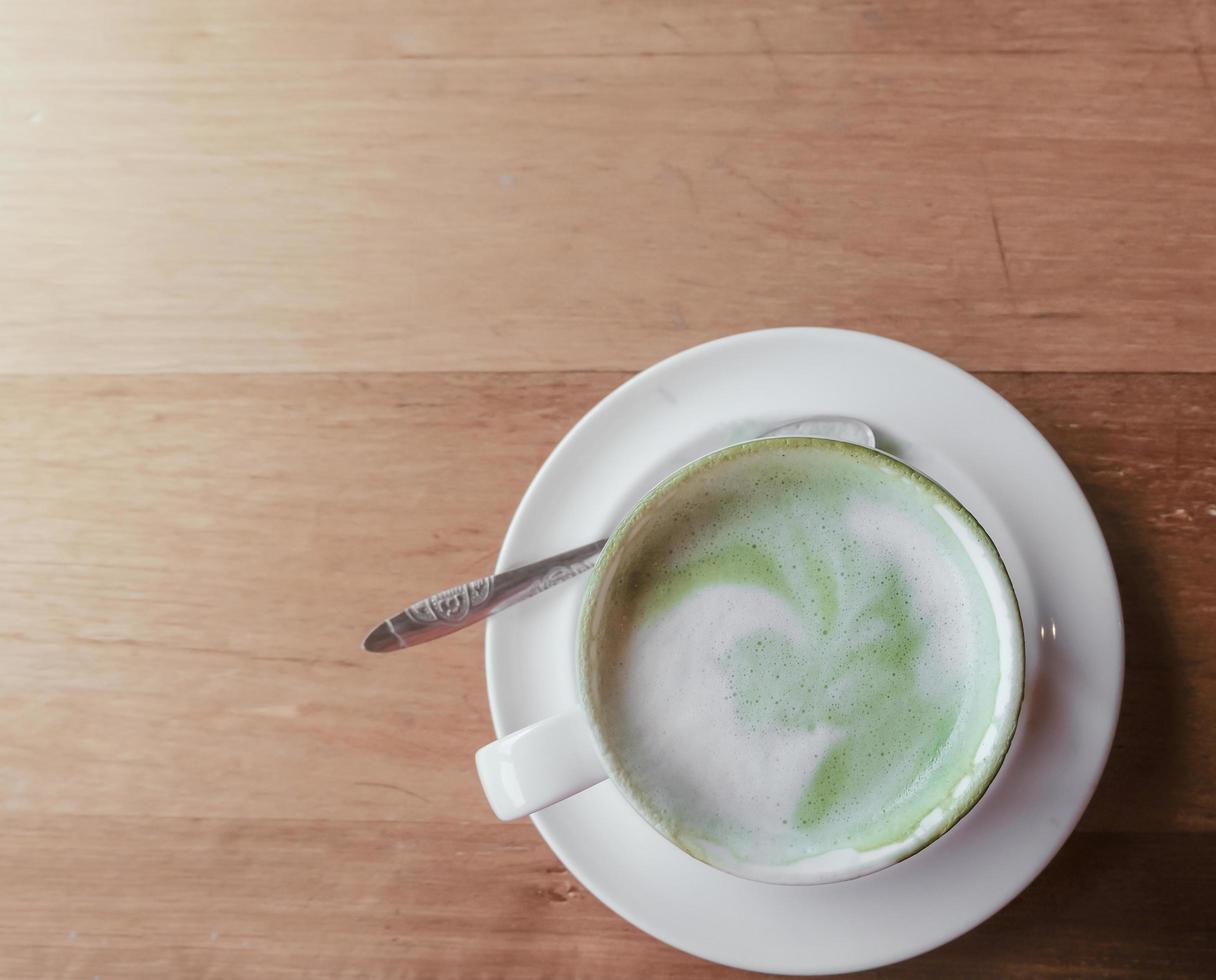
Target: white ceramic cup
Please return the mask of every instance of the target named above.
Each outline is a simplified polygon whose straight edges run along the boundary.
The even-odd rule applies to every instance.
[[[610,773],[599,748],[599,740],[586,711],[582,706],[510,733],[476,752],[477,773],[492,810],[503,821],[530,815],[610,778],[632,805],[630,794]],[[1014,591],[995,547],[983,532],[971,556],[980,564],[994,602],[1004,603],[1017,632],[1003,639],[1010,659],[1002,680],[1013,713],[979,785],[970,785],[963,807],[941,826],[925,824],[912,839],[870,852],[834,852],[791,865],[738,864],[725,854],[713,857],[700,853],[693,855],[715,867],[748,879],[785,884],[814,884],[848,879],[876,871],[902,860],[936,840],[958,821],[987,789],[998,770],[1011,740],[1022,696],[1024,648]],[[751,444],[743,442],[687,464],[648,494],[610,536],[586,589],[575,653],[587,650],[589,640],[584,627],[590,610],[608,583],[622,547],[621,533],[640,512],[662,504],[663,489],[708,458]],[[578,670],[580,704],[585,704],[588,695],[585,672]],[[867,447],[855,447],[889,462],[894,457]],[[941,492],[965,514],[966,510],[945,491]],[[932,481],[899,462],[922,479]]]

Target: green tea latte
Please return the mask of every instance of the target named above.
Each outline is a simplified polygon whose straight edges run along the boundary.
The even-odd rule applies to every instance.
[[[705,457],[653,491],[619,530],[602,556],[581,625],[584,701],[610,770],[640,813],[688,852],[729,870],[783,867],[794,877],[846,878],[912,853],[946,831],[982,794],[1008,748],[1021,698],[1021,625],[1005,569],[985,533],[956,501],[930,480],[883,453],[823,439],[760,439]]]

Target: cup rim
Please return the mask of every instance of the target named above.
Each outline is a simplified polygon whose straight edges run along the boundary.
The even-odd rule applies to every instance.
[[[992,785],[1004,764],[1018,726],[1025,690],[1025,636],[1016,592],[1001,554],[983,525],[947,488],[900,458],[881,449],[818,436],[788,435],[745,439],[706,453],[680,467],[645,494],[612,531],[591,573],[581,604],[576,635],[576,680],[579,702],[608,777],[636,813],[653,829],[679,849],[709,866],[742,879],[774,884],[799,885],[824,884],[862,877],[895,865],[944,837],[971,811]],[[852,851],[863,858],[847,866],[815,866],[822,854],[788,864],[756,864],[739,860],[724,849],[713,855],[674,838],[648,814],[608,748],[588,695],[589,629],[594,606],[609,578],[608,570],[631,530],[674,484],[681,482],[695,471],[763,443],[787,443],[804,448],[809,444],[873,461],[876,457],[896,466],[945,503],[962,519],[969,535],[980,545],[1010,608],[1009,627],[1012,658],[1000,671],[1002,681],[1007,672],[1015,689],[995,746],[970,793],[953,805],[940,826],[922,838],[917,830],[902,841],[869,851]],[[879,855],[866,861],[864,854]]]

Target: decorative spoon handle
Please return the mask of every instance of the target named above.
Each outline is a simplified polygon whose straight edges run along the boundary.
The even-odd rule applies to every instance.
[[[413,646],[441,637],[479,621],[499,611],[589,570],[594,564],[607,539],[597,541],[534,563],[445,589],[416,603],[375,627],[364,640],[364,649],[370,652],[384,652]]]
[[[370,652],[383,652],[410,647],[441,637],[484,619],[492,614],[589,570],[594,564],[607,539],[597,541],[528,565],[446,589],[416,603],[375,627],[364,640],[364,649]],[[876,445],[874,431],[865,423],[847,416],[815,416],[786,423],[765,433],[760,437],[807,436],[845,441],[872,448]]]

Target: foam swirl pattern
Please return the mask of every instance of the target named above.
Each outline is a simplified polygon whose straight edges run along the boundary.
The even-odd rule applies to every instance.
[[[687,852],[738,873],[768,880],[828,880],[861,874],[918,850],[954,824],[984,791],[1011,740],[1022,690],[1022,630],[1011,586],[995,549],[974,519],[936,484],[882,453],[827,440],[798,438],[755,441],[705,457],[653,491],[616,533],[601,559],[583,616],[582,689],[601,752],[635,808]]]

